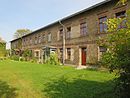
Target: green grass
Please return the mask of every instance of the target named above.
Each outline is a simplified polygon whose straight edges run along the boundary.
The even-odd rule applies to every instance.
[[[114,87],[114,83],[112,81],[115,77],[114,75],[109,73],[110,72],[104,72],[88,70],[77,70],[71,67],[65,66],[59,66],[40,64],[35,64],[24,62],[18,62],[7,60],[9,61],[1,61],[0,64],[0,97],[4,95],[5,96],[9,96],[11,97],[1,97],[3,98],[52,98],[116,98],[113,94]]]

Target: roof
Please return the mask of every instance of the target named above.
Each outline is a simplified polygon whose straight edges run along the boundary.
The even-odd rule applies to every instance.
[[[49,27],[58,23],[60,22],[58,21],[64,21],[73,17],[81,14],[95,8],[102,5],[107,3],[113,0],[105,0],[101,2],[92,6],[80,11],[69,16],[63,18],[57,21],[43,27],[35,31],[33,31],[33,32],[23,36],[24,37],[28,36],[32,34],[37,33],[37,32]],[[19,38],[15,39],[10,42],[12,42],[16,40],[21,39]]]

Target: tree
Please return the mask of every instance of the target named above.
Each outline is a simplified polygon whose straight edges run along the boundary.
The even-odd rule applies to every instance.
[[[107,48],[107,52],[102,56],[101,62],[110,69],[110,72],[114,72],[113,71],[117,73],[118,77],[116,80],[117,85],[116,83],[117,88],[116,90],[120,98],[130,98],[130,11],[127,11],[127,17],[122,19],[120,18],[108,19],[106,23],[108,27],[108,35],[106,37],[102,38],[100,38],[100,45],[101,45]],[[120,28],[120,26],[122,23],[122,28]],[[124,4],[125,4],[124,1],[126,2],[126,0],[124,0],[123,3]]]
[[[14,34],[14,38],[20,38],[25,35],[31,33],[31,30],[27,29],[18,29]]]
[[[119,3],[125,5],[127,1],[128,0],[119,0],[118,5]]]

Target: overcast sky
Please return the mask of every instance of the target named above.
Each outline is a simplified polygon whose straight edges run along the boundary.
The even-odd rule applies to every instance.
[[[11,41],[13,39],[13,35],[16,30],[19,29],[27,28],[33,31],[38,29],[48,24],[55,22],[55,21],[60,19],[66,16],[70,15],[74,13],[82,10],[100,2],[105,0],[0,0],[0,37],[1,37],[7,42]],[[9,43],[8,46],[7,46],[9,49]]]

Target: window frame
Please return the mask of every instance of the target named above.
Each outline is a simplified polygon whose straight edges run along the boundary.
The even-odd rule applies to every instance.
[[[102,33],[106,32],[107,30],[107,26],[104,22],[108,21],[107,20],[107,16],[103,16],[98,18],[99,22],[99,32]]]
[[[116,18],[119,18],[124,19],[126,16],[126,11],[121,11],[116,13],[115,14]],[[126,20],[124,20],[119,24],[118,29],[126,28],[127,27],[126,24]]]
[[[67,48],[67,60],[71,60],[71,48]]]
[[[70,39],[71,37],[71,27],[67,27],[66,38],[66,39]]]
[[[59,40],[62,40],[63,38],[63,32],[64,32],[63,28],[59,30]]]
[[[80,25],[80,36],[86,36],[88,32],[87,31],[87,22],[85,21],[83,22],[81,22]]]
[[[48,34],[48,42],[51,42],[52,40],[52,36],[51,32],[49,33]]]

